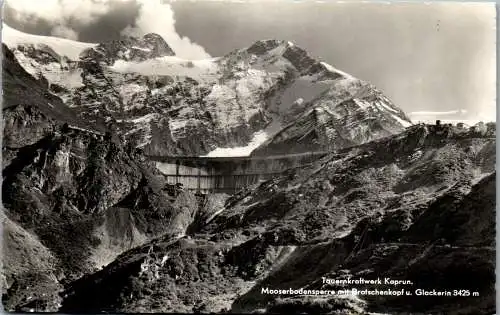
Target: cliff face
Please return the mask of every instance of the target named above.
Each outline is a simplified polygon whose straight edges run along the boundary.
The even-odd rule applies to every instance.
[[[251,155],[259,155],[263,156],[276,154],[305,152],[312,151],[329,151],[354,146],[398,133],[411,125],[408,119],[402,111],[394,107],[390,107],[391,102],[373,87],[359,82],[359,90],[354,89],[347,99],[339,99],[327,92],[313,101],[314,105],[298,116],[275,135],[253,151]],[[362,95],[369,89],[368,95]]]
[[[67,43],[54,42],[54,38],[36,39],[7,27],[4,31],[4,40],[24,69],[74,110],[80,119],[99,125],[111,125],[127,141],[151,154],[167,154],[203,155],[217,148],[247,146],[258,131],[269,139],[265,146],[257,151],[261,154],[286,152],[293,143],[292,151],[300,152],[311,149],[320,150],[326,147],[342,147],[353,144],[358,144],[402,131],[410,122],[406,115],[374,87],[311,57],[306,51],[290,42],[275,40],[261,40],[246,48],[236,50],[224,56],[205,60],[186,60],[176,57],[165,41],[156,34],[148,34],[141,38],[127,37],[101,44]],[[71,51],[73,57],[66,57],[70,50],[64,46],[80,47],[80,54]]]
[[[101,62],[111,65],[117,60],[130,61],[142,61],[155,58],[167,56],[172,56],[176,55],[173,51],[159,34],[149,33],[140,38],[129,37],[125,37],[119,40],[115,40],[99,44],[93,47],[90,47],[81,52],[80,59]]]

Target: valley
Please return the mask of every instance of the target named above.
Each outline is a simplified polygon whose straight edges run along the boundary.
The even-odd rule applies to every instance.
[[[22,33],[3,24],[3,70],[2,223],[4,228],[2,300],[6,312],[112,313],[225,312],[241,313],[418,314],[493,314],[495,309],[495,252],[496,124],[482,123],[472,126],[414,123],[376,87],[310,56],[305,50],[286,40],[262,40],[219,57],[202,60],[180,59],[160,35],[150,34],[102,43],[82,43]],[[343,286],[323,279],[352,279],[392,279],[376,289],[439,290],[471,290],[480,296],[384,295],[340,295],[262,294],[262,289],[277,290],[372,290],[372,284]]]

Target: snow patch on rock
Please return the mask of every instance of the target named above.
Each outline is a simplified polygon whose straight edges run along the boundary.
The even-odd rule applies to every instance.
[[[264,129],[253,134],[253,137],[249,144],[245,146],[229,148],[217,148],[209,153],[204,157],[228,157],[245,156],[249,156],[253,150],[265,142],[269,137],[269,136]]]
[[[151,129],[151,122],[155,120],[160,116],[156,113],[151,113],[146,115],[139,117],[131,119],[127,119],[117,120],[117,122],[126,122],[134,124],[133,128],[127,131],[125,135],[135,134],[141,132],[141,141],[137,145],[138,148],[143,147],[150,143],[152,138]]]
[[[82,70],[78,68],[71,69],[71,65],[52,62],[46,64],[42,64],[27,56],[22,52],[18,50],[14,50],[14,54],[20,65],[30,74],[39,80],[42,76],[47,79],[49,83],[54,84],[70,89],[75,89],[84,86],[81,76]]]
[[[371,107],[371,104],[369,102],[362,100],[357,99],[353,99],[353,100],[358,106],[364,110],[365,110]]]
[[[377,102],[377,104],[378,104],[384,108],[395,113],[398,113],[398,111],[390,107],[383,102]]]

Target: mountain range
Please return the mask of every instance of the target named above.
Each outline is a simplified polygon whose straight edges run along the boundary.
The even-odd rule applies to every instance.
[[[46,86],[50,93],[57,96],[93,129],[94,125],[111,126],[127,141],[153,155],[204,155],[218,148],[246,146],[257,133],[264,133],[266,142],[256,152],[272,153],[300,152],[355,145],[400,132],[411,124],[407,116],[375,87],[312,57],[304,50],[290,42],[277,40],[261,40],[248,47],[231,52],[224,56],[205,60],[186,60],[179,58],[162,38],[155,34],[148,34],[139,39],[128,37],[101,44],[91,44],[29,35],[4,26],[3,39],[23,68]]]
[[[495,314],[495,124],[470,129],[411,123],[407,116],[375,87],[308,55],[306,51],[285,40],[262,40],[221,57],[204,60],[182,60],[160,36],[153,34],[96,44],[25,34],[4,25],[2,54],[3,114],[2,214],[3,240],[2,302],[5,309],[12,312],[113,313],[190,312],[374,314]],[[323,150],[329,152],[301,168],[290,169],[272,179],[251,186],[234,194],[199,194],[170,185],[148,155],[205,155],[221,148],[249,145],[257,133],[265,140],[251,154],[256,156]],[[348,286],[326,283],[322,279],[390,278],[409,282],[404,285],[375,287],[380,289],[408,290],[412,295],[336,295],[264,294],[262,290],[295,289],[317,290],[370,289],[374,287]],[[417,290],[467,290],[470,296],[416,296]]]

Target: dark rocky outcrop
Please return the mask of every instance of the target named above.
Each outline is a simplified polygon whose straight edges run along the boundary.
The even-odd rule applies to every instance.
[[[76,119],[77,115],[35,79],[21,68],[9,50],[4,47],[3,71],[4,85],[4,102],[3,115],[4,131],[3,150],[4,156],[2,189],[4,238],[3,265],[5,270],[1,283],[3,291],[3,304],[6,310],[19,312],[34,311],[57,311],[61,299],[59,292],[65,283],[72,281],[109,263],[123,252],[160,236],[175,238],[183,234],[193,222],[198,206],[195,196],[187,192],[183,192],[173,199],[164,192],[165,180],[152,164],[146,161],[142,152],[121,142],[110,132],[99,132],[95,124],[87,124]]]
[[[197,200],[191,193],[183,192],[173,199],[162,190],[166,184],[154,166],[145,161],[143,156],[134,149],[130,151],[118,144],[84,131],[72,130],[63,134],[51,134],[33,145],[23,147],[8,167],[4,168],[2,193],[6,216],[32,238],[38,239],[41,247],[52,256],[53,269],[50,274],[57,273],[57,278],[50,278],[47,270],[31,270],[39,277],[49,279],[39,285],[44,285],[50,279],[56,287],[106,265],[123,252],[157,237],[175,238],[183,234],[193,222],[198,208]],[[7,295],[7,308],[18,310],[30,308],[22,303],[12,289]],[[11,281],[27,281],[22,284],[32,288],[31,278],[25,278],[25,273],[12,272]],[[53,294],[44,297],[51,307],[35,309],[54,311],[54,303],[50,302]]]

